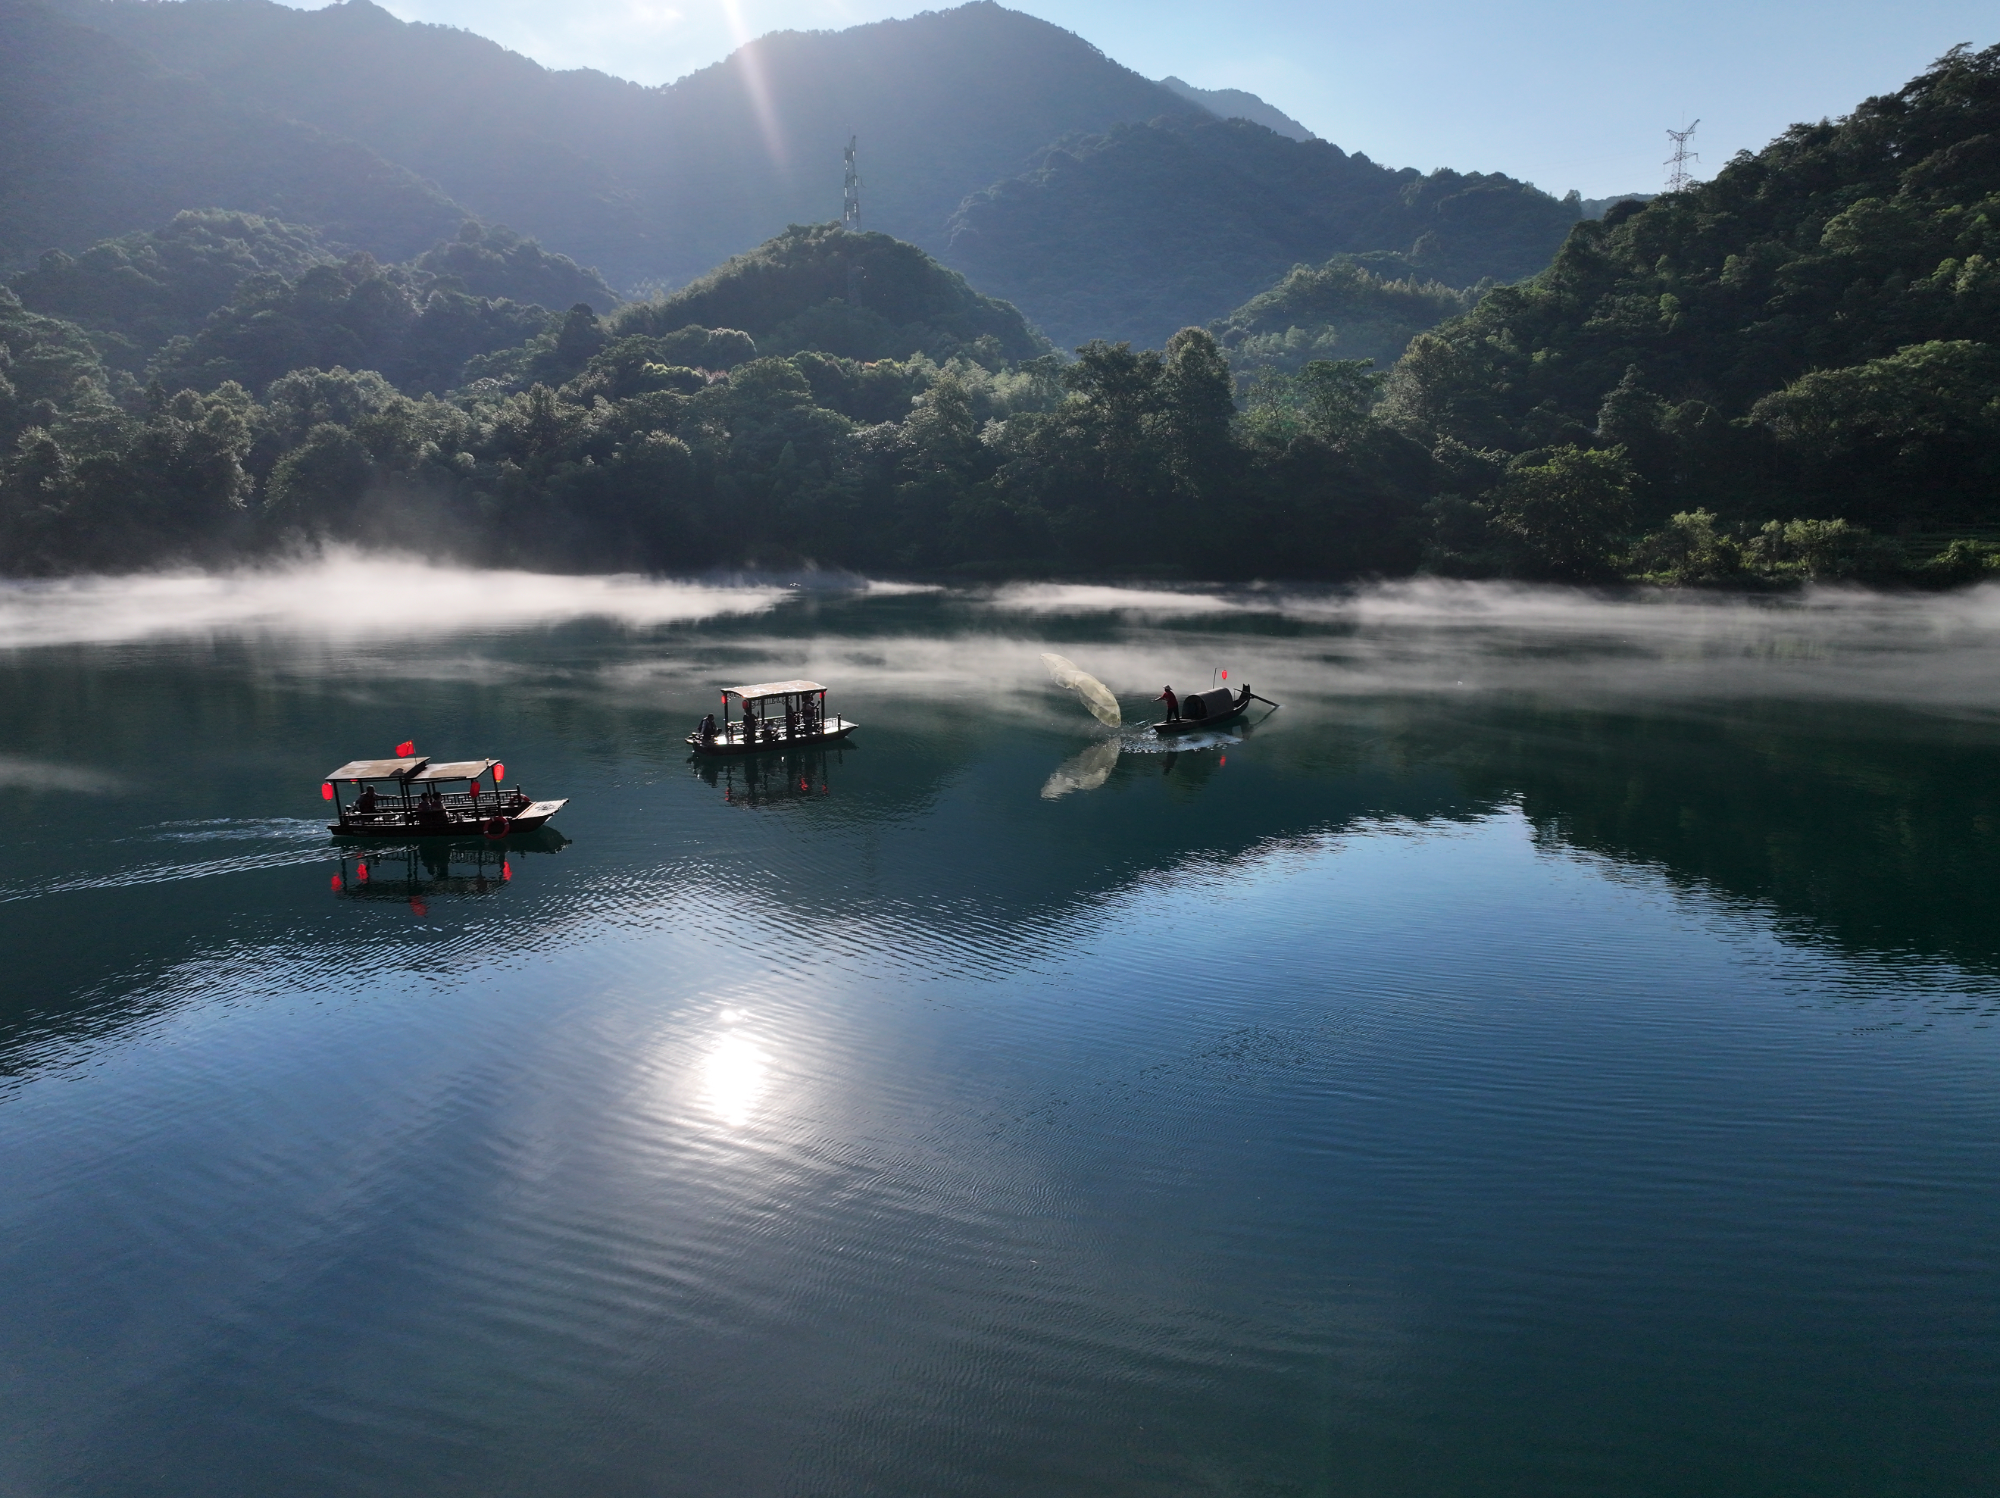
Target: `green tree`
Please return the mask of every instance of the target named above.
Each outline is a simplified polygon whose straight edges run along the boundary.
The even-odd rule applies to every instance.
[[[1580,581],[1602,580],[1615,574],[1614,562],[1632,514],[1632,477],[1623,449],[1597,450],[1568,445],[1548,453],[1541,461],[1516,464],[1494,494],[1494,525],[1525,547],[1534,569],[1550,577]]]

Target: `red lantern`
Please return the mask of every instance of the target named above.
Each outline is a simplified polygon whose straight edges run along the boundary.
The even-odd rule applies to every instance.
[[[1221,679],[1226,681],[1228,678],[1228,674],[1227,670],[1222,670],[1220,674],[1221,675]]]
[[[493,772],[494,782],[497,788],[504,777],[504,765],[497,762],[493,765]]]
[[[321,792],[323,801],[330,801],[334,799],[334,789],[330,782],[323,782]]]
[[[398,757],[411,757],[414,753],[414,741],[406,741],[396,746],[395,752]]]

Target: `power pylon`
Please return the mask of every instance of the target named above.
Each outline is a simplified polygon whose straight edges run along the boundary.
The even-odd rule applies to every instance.
[[[1686,149],[1688,140],[1699,126],[1699,118],[1694,123],[1679,131],[1669,129],[1665,131],[1674,142],[1674,154],[1663,163],[1669,168],[1665,191],[1670,193],[1678,192],[1686,188],[1692,180],[1687,170],[1687,162],[1700,160],[1699,155]]]
[[[860,188],[861,182],[856,165],[857,138],[851,135],[844,152],[845,175],[844,182],[844,202],[841,223],[844,230],[859,233],[861,226]]]

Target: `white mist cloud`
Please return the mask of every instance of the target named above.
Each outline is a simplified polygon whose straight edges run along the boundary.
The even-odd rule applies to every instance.
[[[77,643],[111,643],[159,636],[262,633],[349,637],[434,637],[597,617],[642,626],[762,612],[792,593],[787,587],[662,581],[628,575],[583,577],[508,571],[479,571],[408,560],[337,553],[307,564],[223,573],[187,573],[78,578],[49,582],[0,582],[0,648]]]
[[[1221,677],[1280,701],[1455,693],[1508,693],[1552,699],[1826,699],[1902,704],[1978,717],[2000,710],[2000,584],[1935,595],[1821,587],[1781,598],[1658,592],[1622,596],[1523,584],[1415,580],[1350,588],[1178,592],[1098,586],[1026,586],[961,596],[928,633],[732,636],[730,670],[737,678],[803,674],[850,694],[932,700],[944,713],[974,699],[1040,718],[1074,718],[1080,732],[1094,731],[1088,713],[1047,680],[1042,652],[1059,650],[1116,692],[1128,723],[1150,716],[1150,700],[1166,682],[1185,694]],[[616,668],[627,684],[706,681],[715,667],[691,657]],[[1280,632],[1244,629],[1242,620],[1260,615],[1301,626]]]
[[[117,775],[80,766],[16,756],[0,755],[0,789],[34,792],[49,791],[99,795],[115,793],[125,788],[126,782]]]

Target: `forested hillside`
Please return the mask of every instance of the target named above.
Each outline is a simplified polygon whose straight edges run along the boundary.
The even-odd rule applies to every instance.
[[[1379,255],[1365,258],[1339,257],[1320,267],[1297,266],[1280,281],[1211,325],[1241,383],[1267,369],[1292,373],[1311,360],[1367,360],[1384,370],[1396,362],[1415,336],[1471,309],[1478,295],[1400,273],[1402,257]]]
[[[79,249],[103,238],[161,223],[180,210],[213,204],[274,215],[321,230],[333,239],[387,258],[403,258],[454,232],[466,214],[433,186],[355,141],[330,135],[247,98],[169,72],[142,52],[86,26],[66,22],[31,0],[0,0],[0,270],[16,267],[50,248]]]
[[[1015,306],[894,236],[795,224],[672,293],[621,303],[592,271],[516,232],[453,217],[391,260],[322,225],[200,205],[21,267],[0,296],[0,574],[240,560],[330,541],[421,547],[472,561],[587,568],[832,565],[956,577],[1073,573],[1330,578],[1413,571],[1763,585],[1848,576],[1937,586],[1989,574],[2000,515],[2000,48],[1952,54],[1903,90],[1736,158],[1709,183],[1577,223],[1580,207],[1508,179],[1403,173],[1240,121],[1160,120],[1079,139],[969,208],[959,225],[997,267],[1041,266],[1051,299],[1074,279],[1138,326],[1292,243],[1347,236],[1315,261],[1281,263],[1201,328],[1055,353]],[[25,33],[106,63],[146,108],[170,86],[104,38],[32,19]],[[1555,263],[1525,282],[1461,289],[1473,275],[1517,275],[1565,223]],[[1175,215],[1156,211],[1148,184],[1178,195]]]
[[[1542,270],[1580,214],[1578,201],[1557,199],[1506,176],[1391,170],[1324,141],[1293,141],[1247,121],[1208,119],[1119,126],[1106,135],[1068,140],[1047,151],[1032,170],[969,198],[952,220],[949,258],[980,285],[1021,305],[1059,344],[1101,337],[1159,344],[1178,327],[1218,319],[1302,262],[1318,263],[1343,252],[1391,251],[1419,279],[1466,287],[1485,278],[1513,280]]]
[[[1400,431],[1459,453],[1485,450],[1487,464],[1532,462],[1546,451],[1598,451],[1631,468],[1634,511],[1624,525],[1658,525],[1674,513],[1706,513],[1672,546],[1681,569],[1727,568],[1706,530],[1773,514],[1830,514],[1876,527],[1923,528],[2000,524],[2000,48],[1955,52],[1895,94],[1869,100],[1844,120],[1796,126],[1757,155],[1741,154],[1710,181],[1577,227],[1550,270],[1526,286],[1496,288],[1466,317],[1418,339],[1396,374],[1386,412]],[[1616,518],[1597,521],[1599,559],[1615,550]]]

